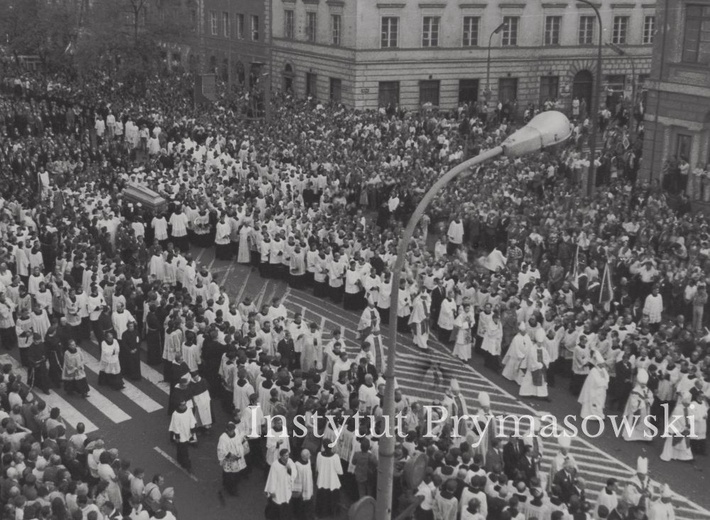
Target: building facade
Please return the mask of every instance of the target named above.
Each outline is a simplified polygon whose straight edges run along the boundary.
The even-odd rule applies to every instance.
[[[710,0],[658,0],[657,9],[660,27],[666,29],[659,32],[656,39],[654,57],[648,88],[647,108],[645,118],[645,135],[643,161],[640,175],[647,180],[661,180],[665,162],[671,158],[685,159],[690,165],[691,170],[710,170]],[[688,193],[695,199],[701,198],[701,190],[708,193],[702,197],[710,203],[710,189],[703,190],[701,185],[709,183],[704,179],[697,179],[691,174]]]
[[[290,90],[296,95],[339,101],[357,108],[396,105],[411,109],[426,103],[444,108],[453,108],[464,102],[481,101],[488,87],[491,103],[515,101],[519,111],[531,102],[537,105],[554,98],[568,107],[575,96],[590,106],[594,79],[599,28],[593,8],[575,1],[507,0],[472,1],[420,0],[273,0],[272,10],[274,25],[271,71],[275,89]],[[603,41],[619,45],[626,52],[622,57],[605,47],[602,76],[605,87],[602,102],[616,103],[622,97],[630,98],[636,90],[639,94],[650,67],[652,45],[656,31],[654,0],[596,0],[602,19]],[[490,73],[486,64],[490,40]]]
[[[237,87],[251,88],[263,78],[267,71],[271,33],[270,12],[270,0],[173,0],[163,5],[170,5],[175,9],[180,9],[190,20],[190,33],[184,35],[179,44],[175,44],[171,50],[171,65],[181,65],[192,72],[209,73],[216,73],[220,79]]]

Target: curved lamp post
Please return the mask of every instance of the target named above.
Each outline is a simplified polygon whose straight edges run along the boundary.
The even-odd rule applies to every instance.
[[[386,382],[384,397],[383,416],[389,421],[386,434],[379,440],[379,452],[376,507],[375,512],[375,520],[390,520],[393,488],[395,436],[395,377],[394,370],[396,359],[397,334],[397,322],[399,285],[407,251],[416,227],[428,206],[441,190],[457,177],[471,175],[473,167],[501,155],[516,157],[539,151],[547,147],[564,142],[571,134],[570,123],[564,114],[554,111],[548,111],[537,115],[524,127],[513,134],[500,145],[456,166],[438,179],[421,200],[410,219],[399,241],[396,259],[392,275],[392,287],[390,303],[390,340],[384,377]]]

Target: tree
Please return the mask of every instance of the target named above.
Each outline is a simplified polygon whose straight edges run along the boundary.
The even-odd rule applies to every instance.
[[[75,64],[80,74],[90,74],[95,72],[97,68],[112,77],[135,88],[141,89],[145,84],[145,80],[162,67],[162,44],[185,30],[187,17],[178,11],[165,9],[165,1],[155,0],[94,0],[86,21],[80,31],[76,46]]]

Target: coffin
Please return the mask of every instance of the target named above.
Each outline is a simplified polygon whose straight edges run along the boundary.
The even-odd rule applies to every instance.
[[[157,213],[167,210],[167,201],[157,193],[147,188],[131,182],[123,191],[123,200],[128,203],[139,204],[155,213]]]

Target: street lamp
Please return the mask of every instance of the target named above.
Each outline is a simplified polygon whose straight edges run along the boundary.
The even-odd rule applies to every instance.
[[[487,51],[487,63],[486,84],[486,88],[487,102],[491,95],[490,82],[490,73],[491,57],[491,53],[492,39],[494,35],[499,33],[506,25],[506,22],[504,21],[490,33]]]
[[[603,61],[602,52],[603,45],[602,40],[602,35],[603,31],[601,15],[596,5],[589,0],[580,0],[578,1],[592,8],[596,15],[598,22],[598,47],[596,80],[594,85],[591,111],[592,115],[591,120],[591,131],[589,143],[590,149],[590,165],[588,171],[588,175],[586,191],[587,195],[591,195],[594,193],[596,181],[596,167],[595,163],[596,157],[596,146],[598,129],[599,107],[599,100],[601,96],[602,76],[602,65]]]
[[[501,155],[516,157],[539,151],[547,147],[564,142],[571,134],[570,123],[565,115],[556,111],[547,111],[537,115],[525,126],[506,139],[502,144],[456,166],[440,177],[423,197],[411,217],[398,243],[397,255],[392,274],[389,331],[390,339],[384,376],[386,384],[383,399],[383,415],[386,421],[387,433],[379,440],[379,452],[377,488],[377,498],[374,518],[378,520],[390,520],[393,488],[395,436],[395,375],[394,371],[396,362],[398,301],[400,278],[409,246],[415,230],[426,209],[443,188],[459,176],[466,177],[472,173],[475,166]]]

